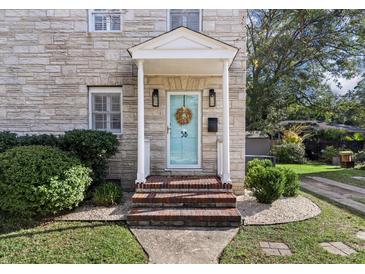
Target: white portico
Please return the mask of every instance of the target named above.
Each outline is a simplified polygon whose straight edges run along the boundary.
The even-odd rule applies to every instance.
[[[145,131],[144,80],[144,76],[153,76],[157,75],[170,76],[219,76],[222,80],[222,109],[223,113],[222,118],[222,159],[218,159],[220,162],[219,172],[217,165],[217,174],[220,176],[223,183],[231,183],[230,168],[230,135],[229,120],[230,116],[229,111],[229,68],[239,49],[200,33],[196,32],[184,27],[180,27],[133,47],[128,50],[132,58],[138,66],[138,131],[137,176],[136,183],[144,183],[146,179]],[[200,107],[201,101],[195,104]],[[193,105],[195,97],[191,97]],[[201,141],[197,137],[197,145]],[[185,95],[184,97],[184,107],[185,105]]]

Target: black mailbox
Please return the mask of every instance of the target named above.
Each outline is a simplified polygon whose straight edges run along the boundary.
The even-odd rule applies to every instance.
[[[218,118],[208,118],[208,132],[217,132],[218,130]]]

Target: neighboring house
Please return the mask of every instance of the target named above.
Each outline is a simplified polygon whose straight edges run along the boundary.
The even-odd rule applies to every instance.
[[[224,183],[233,183],[233,189],[242,186],[245,169],[245,115],[246,39],[245,28],[246,12],[242,10],[0,10],[0,130],[7,130],[21,134],[37,134],[44,133],[61,134],[74,128],[105,130],[115,133],[120,140],[120,150],[110,163],[109,178],[120,179],[124,187],[132,187],[134,182],[143,182],[148,175],[220,175]]]
[[[279,125],[286,127],[299,124],[301,125],[305,125],[317,130],[334,129],[343,130],[350,133],[365,133],[365,129],[364,128],[360,128],[356,126],[341,124],[333,123],[329,123],[321,121],[313,120],[287,120],[279,122]]]

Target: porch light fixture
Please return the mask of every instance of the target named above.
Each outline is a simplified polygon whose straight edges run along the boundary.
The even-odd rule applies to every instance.
[[[215,107],[216,105],[216,91],[215,93],[214,89],[210,89],[209,92],[209,107]]]
[[[158,89],[154,89],[152,95],[152,106],[155,107],[159,107],[159,91]]]

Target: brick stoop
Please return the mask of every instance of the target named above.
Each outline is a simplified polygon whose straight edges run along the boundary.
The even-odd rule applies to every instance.
[[[233,193],[215,192],[155,192],[151,193],[135,193],[132,198],[133,207],[177,207],[175,206],[184,207],[210,207],[224,207],[235,208],[236,204],[236,197]]]
[[[147,178],[146,183],[137,185],[136,192],[132,198],[132,208],[127,216],[127,222],[131,225],[161,225],[184,226],[239,226],[241,222],[241,217],[236,207],[236,197],[231,190],[231,185],[223,185],[217,176],[177,176],[172,177],[164,176],[151,176]]]
[[[241,220],[241,216],[236,208],[220,208],[218,209],[204,208],[137,208],[132,208],[132,209],[127,218],[129,224],[134,225],[161,225],[184,226],[239,226]]]
[[[223,184],[218,177],[214,176],[155,176],[149,176],[144,184],[136,184],[136,192],[171,192],[171,190],[175,191],[184,192],[211,192],[209,191],[222,192],[231,191],[233,185],[229,184]]]

